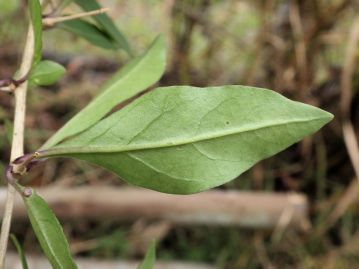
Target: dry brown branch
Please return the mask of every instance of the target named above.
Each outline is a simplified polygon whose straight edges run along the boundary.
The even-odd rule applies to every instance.
[[[345,121],[343,124],[343,131],[344,139],[351,161],[353,167],[356,174],[357,179],[359,180],[359,152],[358,143],[352,123],[349,121]]]
[[[356,51],[358,46],[359,40],[359,16],[357,16],[353,24],[349,38],[345,56],[345,60],[342,73],[341,82],[341,95],[340,106],[343,119],[348,119],[349,115],[350,108],[352,96],[352,80],[355,67],[356,59],[357,61],[356,55]]]
[[[268,40],[268,34],[270,31],[270,15],[273,11],[274,7],[274,0],[263,2],[260,8],[261,16],[261,25],[257,33],[257,36],[255,41],[255,45],[250,53],[254,58],[253,63],[247,71],[246,78],[246,84],[251,85],[255,85],[256,81],[256,74],[258,74],[259,66],[260,62],[262,58],[262,51],[264,51],[263,47]]]
[[[359,151],[358,144],[353,126],[350,119],[350,111],[352,96],[352,81],[355,68],[356,58],[356,52],[359,42],[359,16],[357,16],[353,24],[349,38],[348,44],[345,57],[345,61],[342,74],[341,81],[341,96],[340,105],[343,122],[342,128],[343,132],[344,140],[350,159],[356,174],[357,179],[359,180]]]
[[[327,229],[337,221],[346,211],[353,202],[358,199],[359,193],[358,182],[355,178],[351,183],[350,185],[340,199],[335,208],[330,215],[327,222],[325,222],[326,224]]]
[[[258,259],[262,266],[262,268],[271,269],[275,269],[268,255],[267,250],[264,244],[263,239],[261,236],[256,236],[254,242],[254,247],[255,247]]]
[[[97,10],[86,12],[80,13],[66,16],[56,17],[48,17],[43,19],[42,22],[44,26],[52,27],[53,26],[58,23],[62,22],[76,19],[90,16],[94,16],[100,14],[108,12],[110,10],[107,8],[102,8]]]
[[[357,16],[353,24],[350,35],[346,52],[344,65],[341,78],[341,96],[340,105],[342,120],[343,120],[342,129],[345,145],[355,172],[357,180],[359,180],[359,149],[358,144],[353,126],[350,120],[350,111],[352,96],[352,81],[355,67],[356,57],[355,58],[357,48],[359,43],[359,16]],[[352,182],[328,218],[327,226],[322,230],[327,230],[332,225],[342,216],[350,205],[357,199],[358,193],[358,186],[357,182]]]
[[[53,187],[39,190],[40,195],[46,200],[59,218],[68,219],[75,218],[132,220],[140,218],[159,219],[166,220],[178,224],[234,225],[255,228],[274,228],[288,211],[292,212],[290,218],[285,220],[285,226],[293,226],[302,228],[307,222],[307,201],[305,196],[297,194],[283,194],[259,192],[212,191],[186,196],[165,194],[143,189],[129,188],[120,188],[100,186],[88,186],[75,188]],[[15,204],[14,217],[25,218],[26,214],[19,197]],[[0,190],[0,204],[4,203],[4,190]]]
[[[305,40],[307,44],[309,42],[322,33],[324,33],[334,26],[337,21],[341,18],[339,18],[346,9],[351,5],[355,4],[355,1],[351,0],[345,0],[340,3],[329,6],[325,1],[322,5],[326,7],[321,9],[326,11],[325,12],[321,12],[314,24],[305,32]]]
[[[133,269],[137,268],[139,262],[117,261],[104,261],[96,259],[87,258],[79,258],[75,260],[77,265],[79,269]],[[157,261],[155,267],[157,269],[215,269],[212,266],[194,263],[178,262],[165,262]],[[48,261],[44,258],[32,255],[27,255],[29,268],[44,269],[49,269],[50,267]],[[16,254],[11,254],[7,256],[7,261],[5,269],[22,269],[22,267],[18,257]]]
[[[304,96],[309,88],[308,85],[309,84],[308,77],[308,73],[307,50],[307,46],[305,41],[303,27],[299,9],[297,1],[291,0],[289,8],[289,17],[295,41],[295,55],[300,77],[301,95]]]

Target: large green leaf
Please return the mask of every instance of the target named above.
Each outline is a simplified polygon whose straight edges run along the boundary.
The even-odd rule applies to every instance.
[[[72,33],[77,35],[83,38],[94,45],[101,47],[105,49],[116,49],[116,48],[112,41],[110,37],[108,37],[106,33],[103,32],[94,25],[86,21],[79,19],[75,19],[77,20],[71,20],[63,22],[58,24],[58,27]]]
[[[111,79],[103,86],[102,93],[99,95],[88,105],[61,128],[55,135],[51,137],[43,147],[44,148],[48,148],[60,142],[64,139],[77,134],[85,130],[97,122],[107,114],[115,105],[132,97],[144,90],[156,82],[162,75],[165,69],[166,57],[165,45],[163,37],[158,36],[147,51],[142,55],[133,59],[126,65]]]
[[[62,156],[73,157],[91,162],[111,170],[130,183],[167,193],[192,193],[205,190],[220,185],[233,179],[259,161],[284,149],[308,135],[316,131],[333,118],[331,114],[312,106],[292,101],[270,90],[241,86],[228,86],[204,88],[197,88],[186,86],[175,86],[166,88],[159,88],[143,96],[128,106],[98,123],[88,130],[60,144],[41,153],[41,157]]]
[[[34,66],[41,60],[42,54],[42,9],[39,0],[29,0],[28,5],[29,3],[29,8],[32,26],[33,26],[34,36],[34,47],[33,66]]]
[[[145,257],[143,261],[137,268],[138,269],[152,269],[154,266],[155,261],[156,257],[156,245],[155,241],[152,241],[146,253]]]
[[[41,247],[48,259],[54,269],[73,269],[77,268],[71,256],[69,246],[60,224],[56,217],[45,201],[33,191],[29,197],[24,197],[24,200],[30,221],[36,236],[40,243]]]
[[[132,55],[132,51],[126,39],[123,35],[115,25],[111,18],[105,14],[100,14],[93,17],[95,20],[103,29],[113,40],[117,48],[121,48],[125,50],[129,55]],[[100,9],[101,7],[97,2],[96,0],[75,0],[75,3],[80,6],[80,7],[86,11],[90,11]]]

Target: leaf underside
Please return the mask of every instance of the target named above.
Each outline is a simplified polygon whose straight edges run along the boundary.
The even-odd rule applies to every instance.
[[[71,256],[69,246],[61,226],[55,215],[44,200],[34,192],[30,197],[25,197],[24,200],[29,218],[35,234],[41,246],[41,247],[48,259],[54,269],[76,269],[77,267]]]
[[[144,95],[123,109],[102,120],[86,131],[42,152],[41,157],[61,156],[78,158],[96,164],[114,172],[130,183],[163,192],[183,194],[199,192],[222,184],[235,178],[259,161],[281,151],[306,136],[312,134],[333,118],[331,114],[312,106],[292,101],[270,90],[241,86],[229,86],[202,88],[183,86],[160,88]]]

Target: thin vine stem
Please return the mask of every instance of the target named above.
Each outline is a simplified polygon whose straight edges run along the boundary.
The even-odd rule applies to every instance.
[[[24,132],[25,126],[26,104],[26,99],[28,84],[26,80],[25,82],[19,85],[14,92],[15,98],[14,125],[14,129],[12,138],[11,157],[11,162],[24,154]],[[16,192],[15,188],[10,184],[8,184],[7,195],[5,206],[4,215],[1,228],[0,241],[0,269],[4,268],[7,247],[14,203]],[[31,68],[34,51],[34,34],[32,26],[30,22],[28,31],[21,65],[18,73],[19,77],[25,76]]]

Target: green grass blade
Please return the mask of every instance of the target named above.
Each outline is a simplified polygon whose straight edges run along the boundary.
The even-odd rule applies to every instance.
[[[155,241],[152,241],[146,253],[145,257],[143,261],[137,268],[138,269],[152,269],[154,266],[156,258],[156,245]]]
[[[14,234],[10,234],[10,238],[12,241],[16,249],[21,261],[22,267],[24,269],[28,269],[28,266],[25,254],[22,247],[21,246],[19,242]]]

